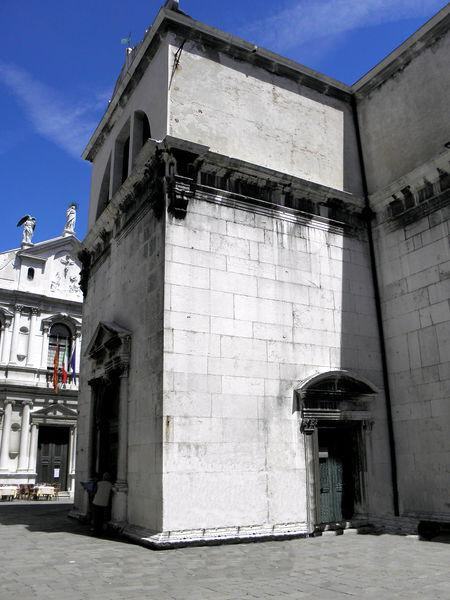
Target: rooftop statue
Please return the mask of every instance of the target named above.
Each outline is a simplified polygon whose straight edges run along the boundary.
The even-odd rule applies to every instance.
[[[17,224],[17,227],[23,226],[23,230],[22,245],[27,244],[32,244],[32,238],[36,225],[36,219],[30,215],[26,215],[21,218]]]
[[[71,203],[68,207],[66,213],[66,223],[64,229],[64,234],[74,234],[75,230],[77,205],[76,203]]]

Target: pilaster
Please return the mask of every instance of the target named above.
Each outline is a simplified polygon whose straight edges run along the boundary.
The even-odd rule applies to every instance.
[[[42,338],[41,356],[40,365],[40,369],[47,369],[48,351],[48,340],[49,328],[50,328],[49,324],[43,323],[42,328],[43,333]]]
[[[129,381],[128,374],[128,366],[123,366],[119,379],[120,383],[119,398],[119,429],[117,473],[117,479],[114,485],[113,512],[113,519],[117,522],[123,522],[127,521],[127,501],[128,487],[127,483],[128,465],[128,385]]]
[[[3,432],[1,441],[0,452],[0,472],[3,471],[4,472],[9,470],[9,457],[10,441],[12,418],[12,407],[13,401],[8,399],[4,403],[3,428]]]
[[[18,471],[25,471],[28,469],[29,459],[29,452],[28,454],[29,443],[30,414],[32,403],[31,401],[25,401],[23,404],[22,415],[21,430],[20,445],[19,450]]]
[[[32,308],[31,311],[29,333],[28,344],[26,366],[35,366],[36,362],[34,352],[33,353],[34,340],[36,332],[36,328],[37,320],[40,314],[40,310],[36,308]]]
[[[4,322],[1,328],[1,350],[0,359],[2,364],[7,364],[11,348],[11,318],[10,318]]]
[[[12,337],[10,351],[10,363],[17,363],[17,353],[18,347],[17,349],[18,338],[20,326],[20,317],[23,309],[23,305],[16,305],[15,307],[13,325]]]
[[[32,422],[31,426],[31,430],[30,451],[29,456],[28,471],[32,473],[36,473],[37,448],[38,446],[38,425]]]

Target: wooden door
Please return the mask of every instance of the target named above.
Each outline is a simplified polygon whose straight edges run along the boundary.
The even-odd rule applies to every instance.
[[[96,391],[94,410],[94,423],[92,457],[91,466],[92,474],[101,477],[103,473],[108,472],[114,481],[117,473],[118,441],[119,419],[119,395],[120,383],[118,379],[113,379],[109,385]]]
[[[61,490],[67,490],[68,453],[70,432],[68,427],[57,427],[39,426],[37,466],[37,483],[59,484]]]

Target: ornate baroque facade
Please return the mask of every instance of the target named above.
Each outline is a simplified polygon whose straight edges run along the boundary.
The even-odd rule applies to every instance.
[[[77,255],[81,247],[68,218],[63,235],[34,245],[31,241],[32,229],[27,233],[25,223],[24,240],[20,248],[0,254],[0,445],[0,483],[26,484],[31,483],[58,483],[61,489],[73,493],[75,480],[75,460],[76,448],[79,362],[81,346],[82,295],[79,286],[80,265]],[[54,381],[56,354],[58,363],[58,382]],[[66,383],[62,371],[63,364],[68,374]],[[74,375],[70,366],[70,357],[76,370]],[[54,390],[57,382],[58,393]]]
[[[107,111],[83,154],[93,165],[89,226],[82,253],[82,287],[85,294],[84,345],[80,399],[78,472],[80,480],[107,469],[115,478],[111,520],[129,534],[157,547],[189,542],[308,535],[325,528],[340,528],[363,523],[408,529],[422,519],[448,519],[449,403],[448,213],[450,158],[449,78],[450,16],[448,6],[352,87],[188,18],[172,1],[162,9],[140,45],[130,50]],[[78,487],[74,512],[85,514],[87,497]]]

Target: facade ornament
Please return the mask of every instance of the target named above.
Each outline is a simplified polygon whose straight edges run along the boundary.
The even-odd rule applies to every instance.
[[[70,203],[66,211],[66,221],[63,233],[63,236],[74,235],[75,231],[76,219],[77,209],[78,207],[76,203]]]
[[[57,271],[54,278],[51,283],[50,288],[53,291],[66,291],[72,294],[80,294],[80,287],[79,282],[80,276],[79,269],[73,259],[67,254],[59,259],[59,262],[63,267],[61,271]]]
[[[31,246],[32,244],[32,239],[36,225],[36,219],[30,215],[26,215],[21,218],[17,224],[17,227],[23,226],[22,247]]]
[[[312,435],[317,428],[318,424],[318,419],[316,418],[303,418],[302,420],[301,427],[300,429],[303,434],[308,435]]]

